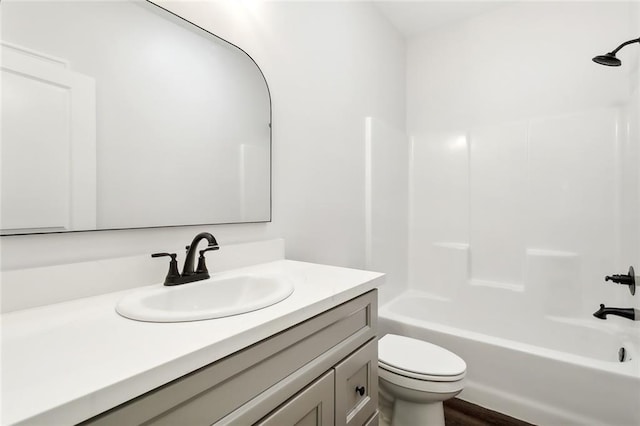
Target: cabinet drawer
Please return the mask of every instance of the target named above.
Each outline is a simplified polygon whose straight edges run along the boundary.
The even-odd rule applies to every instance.
[[[377,348],[377,341],[373,339],[335,366],[335,425],[339,426],[346,425],[355,425],[360,426],[366,424],[368,419],[376,413],[378,402]]]

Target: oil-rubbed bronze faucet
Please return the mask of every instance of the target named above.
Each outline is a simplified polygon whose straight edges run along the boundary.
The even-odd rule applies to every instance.
[[[165,279],[164,286],[171,286],[189,283],[210,278],[206,265],[204,255],[207,251],[218,250],[219,246],[214,236],[207,232],[203,232],[196,235],[191,244],[186,247],[187,252],[182,274],[178,273],[178,265],[175,253],[155,253],[150,256],[154,258],[168,256],[171,258],[168,273]],[[198,264],[194,271],[195,261],[195,254],[197,250],[198,243],[205,238],[208,242],[208,246],[204,249],[199,251]]]

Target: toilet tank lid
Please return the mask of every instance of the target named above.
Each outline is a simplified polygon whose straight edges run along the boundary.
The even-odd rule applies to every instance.
[[[412,338],[392,334],[388,334],[379,339],[378,346],[379,353],[378,358],[383,363],[405,371],[420,374],[434,376],[454,376],[462,374],[466,371],[466,364],[463,359],[446,349],[430,343]]]

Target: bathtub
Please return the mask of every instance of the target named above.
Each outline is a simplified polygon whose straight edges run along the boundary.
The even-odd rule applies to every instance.
[[[467,364],[467,384],[460,398],[493,410],[539,425],[605,425],[640,426],[640,363],[639,346],[640,328],[613,320],[604,321],[588,318],[566,318],[555,316],[538,316],[539,321],[532,321],[533,316],[522,312],[507,312],[511,308],[491,309],[478,301],[478,309],[464,310],[450,301],[413,290],[409,290],[379,308],[380,336],[389,333],[401,334],[431,342],[451,350],[464,358]]]

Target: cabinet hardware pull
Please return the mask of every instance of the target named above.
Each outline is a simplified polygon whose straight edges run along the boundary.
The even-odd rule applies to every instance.
[[[365,393],[365,388],[364,386],[360,386],[355,388],[356,393],[357,393],[361,396],[363,396]]]

